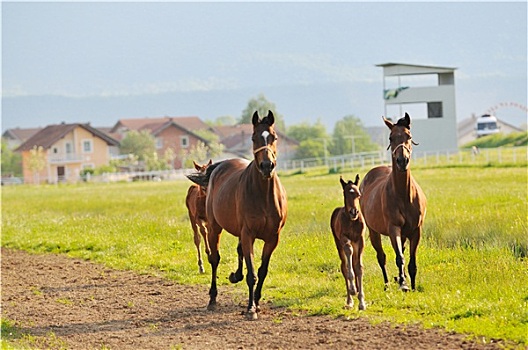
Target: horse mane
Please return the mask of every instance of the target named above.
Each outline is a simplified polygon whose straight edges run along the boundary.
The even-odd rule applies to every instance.
[[[193,182],[203,187],[207,187],[211,174],[216,167],[223,162],[218,162],[216,163],[211,165],[207,167],[205,173],[199,172],[191,173],[193,174],[186,175],[187,178]]]

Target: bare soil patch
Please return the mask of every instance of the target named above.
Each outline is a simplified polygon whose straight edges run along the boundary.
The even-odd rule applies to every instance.
[[[299,316],[283,308],[277,308],[270,304],[262,305],[263,310],[258,321],[246,321],[243,315],[245,301],[220,286],[217,311],[206,311],[208,287],[180,285],[168,280],[127,271],[116,271],[94,263],[53,254],[35,255],[20,251],[2,248],[2,317],[14,322],[26,336],[13,340],[21,345],[29,343],[32,347],[47,348],[92,349],[201,349],[210,347],[224,349],[337,349],[343,348],[366,349],[499,349],[499,343],[483,344],[469,340],[463,335],[436,330],[425,330],[418,326],[405,326],[388,324],[372,325],[364,317],[350,320],[319,316]]]

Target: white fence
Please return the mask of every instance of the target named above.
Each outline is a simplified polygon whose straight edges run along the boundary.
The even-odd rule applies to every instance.
[[[415,149],[413,151],[413,166],[457,165],[476,165],[499,164],[509,164],[526,165],[528,161],[528,147],[502,147],[500,148],[471,149],[422,152]],[[310,168],[319,167],[325,167],[335,171],[346,168],[359,168],[372,167],[377,165],[390,163],[390,151],[380,151],[376,152],[368,152],[352,154],[323,158],[315,158],[295,160],[278,161],[278,169],[282,171],[303,171]]]
[[[492,165],[509,164],[523,166],[528,164],[528,147],[493,148],[476,150],[457,150],[424,152],[414,149],[412,157],[412,167],[451,165]],[[377,165],[390,163],[390,152],[385,150],[374,152],[367,152],[322,158],[315,158],[296,160],[278,160],[278,171],[302,171],[318,167],[325,167],[329,170],[337,171],[341,169],[352,169],[369,168]],[[88,175],[83,178],[79,178],[79,181],[94,182],[128,182],[144,180],[157,181],[187,180],[185,176],[195,171],[194,169],[178,169],[173,170],[138,172],[106,173],[101,175]]]
[[[127,182],[147,180],[154,181],[169,181],[186,179],[186,175],[196,171],[193,169],[174,169],[172,170],[149,171],[139,172],[129,172],[109,173],[105,173],[101,175],[92,175],[88,174],[81,180],[88,182]]]

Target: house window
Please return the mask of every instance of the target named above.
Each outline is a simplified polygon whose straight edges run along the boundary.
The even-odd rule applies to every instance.
[[[428,118],[441,118],[443,117],[443,113],[442,102],[429,102],[428,104],[427,102],[428,114]]]
[[[159,138],[156,138],[156,149],[162,149],[163,147],[163,139],[161,137],[157,137]]]
[[[189,140],[188,136],[182,136],[181,139],[181,148],[188,148],[189,146]]]
[[[66,154],[70,154],[73,153],[73,146],[71,142],[66,142],[65,145],[65,152]]]
[[[59,152],[58,148],[57,147],[53,147],[52,149],[52,153],[54,154],[58,154]]]
[[[93,151],[93,141],[89,139],[88,140],[84,140],[82,141],[82,145],[83,153],[92,153]]]

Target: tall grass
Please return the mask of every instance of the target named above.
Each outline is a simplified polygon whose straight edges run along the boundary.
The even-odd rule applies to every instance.
[[[367,311],[343,310],[346,297],[344,281],[339,270],[339,261],[329,225],[332,209],[343,204],[338,175],[319,172],[291,175],[284,174],[281,178],[288,193],[289,215],[279,245],[271,260],[270,272],[264,286],[263,297],[266,301],[310,313],[349,317],[367,317],[374,322],[385,320],[407,323],[419,323],[426,327],[438,327],[488,338],[501,338],[528,345],[528,295],[527,173],[526,168],[459,167],[455,168],[423,168],[412,171],[429,198],[423,238],[418,249],[417,292],[404,294],[398,291],[396,285],[385,292],[380,270],[372,246],[367,242],[364,257]],[[184,202],[188,181],[175,182],[65,185],[53,186],[24,186],[4,188],[2,192],[2,245],[38,253],[51,252],[97,261],[111,267],[161,275],[183,283],[209,284],[210,274],[199,275],[194,244]],[[232,288],[227,280],[228,273],[236,268],[236,239],[225,232],[221,237],[220,293],[234,289],[243,299],[247,290],[244,282]],[[396,275],[394,254],[386,237],[384,241],[389,275]],[[257,242],[256,252],[260,252],[263,243]],[[357,172],[342,174],[352,179]],[[367,169],[359,169],[361,177]]]

